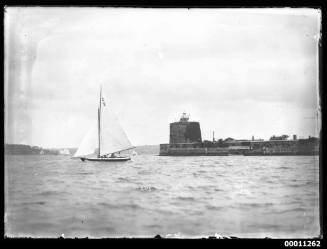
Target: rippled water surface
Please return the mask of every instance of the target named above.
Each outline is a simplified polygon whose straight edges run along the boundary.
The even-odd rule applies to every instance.
[[[158,234],[168,237],[174,235],[192,237],[202,235],[213,235],[217,233],[221,235],[243,237],[310,237],[319,235],[319,165],[317,156],[251,157],[242,156],[194,157],[161,157],[154,155],[139,155],[127,162],[84,162],[65,156],[34,156],[6,156],[5,184],[6,234],[10,236],[56,237],[63,235],[67,237],[95,237],[154,236]]]

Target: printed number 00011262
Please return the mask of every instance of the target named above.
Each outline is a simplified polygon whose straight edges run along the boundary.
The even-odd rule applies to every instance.
[[[320,247],[320,242],[319,240],[315,240],[311,241],[312,240],[298,240],[300,241],[294,240],[285,240],[284,242],[284,246],[287,247]]]

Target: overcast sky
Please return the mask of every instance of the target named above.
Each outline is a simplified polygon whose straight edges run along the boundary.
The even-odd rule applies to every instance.
[[[320,11],[312,9],[154,9],[129,8],[5,8],[5,134],[7,143],[21,143],[47,147],[77,147],[92,123],[96,120],[99,85],[103,84],[110,105],[116,113],[131,142],[135,145],[167,143],[169,139],[169,123],[177,121],[183,110],[191,114],[190,119],[200,122],[203,139],[211,140],[213,130],[216,138],[231,137],[241,139],[260,138],[269,139],[271,135],[294,134],[307,137],[317,135],[317,113],[319,106],[318,83],[318,43],[320,35]]]

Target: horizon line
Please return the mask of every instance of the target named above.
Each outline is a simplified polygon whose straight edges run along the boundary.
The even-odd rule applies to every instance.
[[[24,145],[32,147],[38,147],[44,149],[76,149],[80,146],[67,146],[53,147],[45,146],[35,145],[24,143],[6,143],[5,141],[4,145]],[[231,138],[235,140],[241,140],[254,141],[258,140],[267,141],[272,141],[268,139],[266,140],[261,138],[257,138],[253,140],[251,139],[237,139],[230,137],[226,137],[223,141],[229,138]],[[297,139],[303,139],[316,138],[320,138],[320,136],[313,136],[310,135],[306,136],[297,136]],[[148,144],[134,145],[135,147],[146,146],[157,146],[161,144],[170,144],[168,143],[159,143],[157,144]],[[211,141],[212,143],[212,140],[203,139],[202,142],[207,141]],[[223,138],[217,139],[215,137],[215,142],[219,141],[219,140]],[[288,141],[293,140],[295,139],[287,139],[284,141]],[[292,138],[291,136],[288,137]],[[274,136],[276,135],[271,135]]]

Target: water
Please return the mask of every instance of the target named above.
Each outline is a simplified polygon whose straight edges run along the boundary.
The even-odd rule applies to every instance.
[[[66,237],[105,237],[140,236],[153,237],[158,234],[168,237],[176,236],[193,237],[218,234],[226,236],[249,237],[310,237],[319,235],[319,158],[315,156],[253,157],[240,156],[214,157],[161,157],[154,155],[138,155],[130,161],[113,163],[84,162],[65,156],[6,156],[5,186],[6,236],[58,237],[62,235]]]

